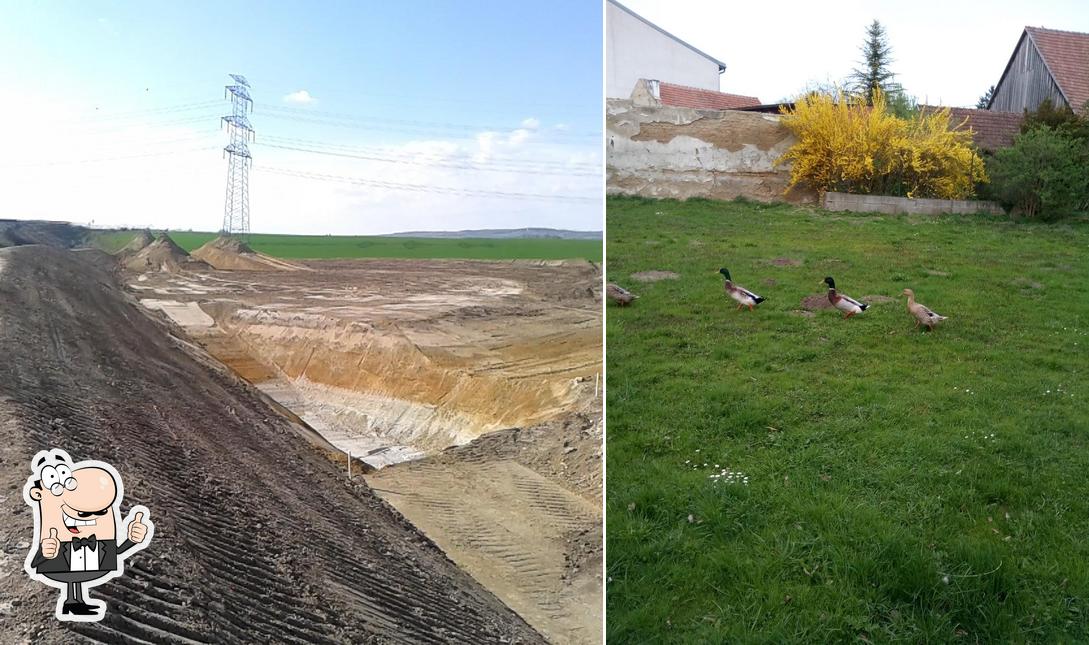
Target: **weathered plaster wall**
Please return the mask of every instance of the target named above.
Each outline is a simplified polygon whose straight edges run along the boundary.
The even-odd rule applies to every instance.
[[[607,104],[607,189],[609,193],[651,197],[733,199],[739,196],[761,201],[788,201],[798,203],[815,203],[816,195],[810,191],[797,189],[786,192],[789,181],[789,165],[775,166],[774,162],[794,143],[794,138],[781,124],[777,115],[750,112],[697,110],[654,105],[647,101],[609,100]]]

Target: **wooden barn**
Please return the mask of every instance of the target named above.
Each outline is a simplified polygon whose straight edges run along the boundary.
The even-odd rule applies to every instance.
[[[1089,34],[1026,26],[987,107],[991,111],[1018,112],[1035,110],[1045,99],[1050,99],[1055,106],[1066,106],[1083,115],[1089,102]]]

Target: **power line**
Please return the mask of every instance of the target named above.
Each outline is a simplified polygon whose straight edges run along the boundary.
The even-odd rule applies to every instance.
[[[477,138],[467,133],[460,135],[452,135],[437,128],[431,128],[415,127],[384,123],[370,123],[358,120],[331,119],[308,117],[300,115],[281,113],[268,113],[266,116],[295,122],[362,130],[393,131],[434,136],[442,136],[452,140],[458,138],[472,140]],[[522,143],[534,145],[569,146],[578,145],[590,145],[586,143],[577,143],[564,141],[529,140]],[[514,128],[519,129],[530,131],[524,128]],[[477,134],[484,134],[483,130]]]
[[[121,112],[106,112],[99,114],[89,114],[83,117],[54,121],[53,125],[105,122],[147,115],[157,115],[198,110],[206,110],[220,103],[215,99],[193,103],[172,105]]]
[[[186,125],[197,123],[206,123],[211,119],[218,117],[219,112],[215,111],[197,115],[163,121],[149,121],[143,120],[126,123],[115,123],[103,128],[81,128],[77,130],[68,129],[58,131],[75,136],[89,136],[106,135],[142,127],[166,127]]]
[[[2,165],[0,168],[45,167],[57,165],[73,165],[106,162],[141,158],[156,157],[183,154],[191,152],[207,151],[217,149],[216,146],[179,150],[169,150],[157,152],[151,152],[89,159],[73,160],[54,160],[46,162],[19,164]]]
[[[419,166],[424,165],[477,171],[547,175],[579,177],[601,177],[601,173],[581,172],[561,172],[551,169],[538,169],[526,168],[461,164],[438,161],[424,162],[378,156],[354,154],[343,152],[326,151],[282,145],[271,143],[259,143],[255,144],[264,147],[296,151],[307,153],[388,163],[394,163]]]
[[[600,198],[579,196],[482,190],[392,182],[337,175],[271,167],[256,167],[259,172],[323,181],[336,182],[414,192],[423,192],[462,196],[507,198],[516,199],[535,199],[579,203],[600,203]]]
[[[326,118],[336,120],[397,124],[415,127],[449,129],[475,132],[486,131],[511,131],[521,129],[533,131],[537,128],[520,125],[509,125],[464,124],[441,122],[400,119],[336,112],[330,112],[307,108],[294,108],[268,104],[258,104],[263,112],[291,114],[314,118]],[[551,136],[589,138],[601,138],[601,132],[583,133],[578,133],[561,130],[553,132]]]
[[[385,148],[331,143],[317,140],[271,135],[265,135],[262,140],[269,140],[286,145],[299,145],[306,147],[332,150],[379,156],[385,158],[398,158],[426,161],[449,161],[451,156],[433,152],[417,152],[392,150]],[[514,157],[492,156],[485,162],[474,161],[470,156],[463,153],[459,155],[461,161],[478,165],[493,165],[516,166],[529,168],[548,167],[565,170],[581,170],[594,171],[599,175],[603,165],[599,163],[549,160],[543,159],[527,160]]]

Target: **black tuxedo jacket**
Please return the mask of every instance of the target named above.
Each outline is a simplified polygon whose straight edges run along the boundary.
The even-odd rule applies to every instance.
[[[40,544],[36,557],[31,561],[31,566],[38,573],[61,573],[70,571],[72,542],[61,542],[56,556],[52,559],[44,557]],[[137,544],[127,539],[119,545],[113,540],[101,540],[97,542],[98,560],[98,570],[104,573],[109,571],[118,569],[118,555],[126,553]]]

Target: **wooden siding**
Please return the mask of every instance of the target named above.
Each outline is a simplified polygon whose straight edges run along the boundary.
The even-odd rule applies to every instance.
[[[1066,101],[1048,70],[1044,61],[1029,35],[1025,32],[1021,39],[1005,74],[999,82],[989,109],[999,111],[1020,112],[1026,109],[1035,110],[1045,99],[1050,98],[1055,106],[1067,105]]]

